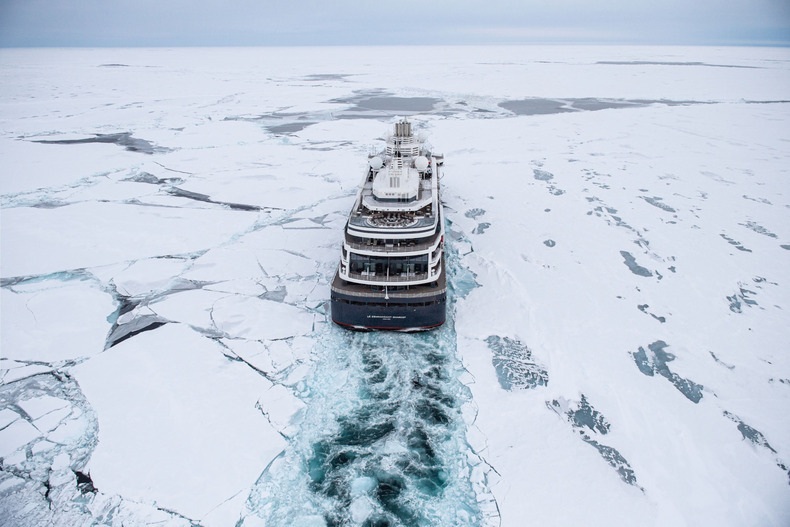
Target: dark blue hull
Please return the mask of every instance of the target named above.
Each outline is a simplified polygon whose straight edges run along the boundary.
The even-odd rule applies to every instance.
[[[417,330],[434,328],[443,324],[446,319],[446,291],[428,296],[421,296],[417,298],[391,298],[365,296],[347,295],[333,290],[331,294],[331,313],[333,321],[340,325],[354,329],[364,330],[368,329],[391,330]]]

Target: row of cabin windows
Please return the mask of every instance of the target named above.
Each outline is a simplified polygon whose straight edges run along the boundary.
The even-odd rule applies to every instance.
[[[428,272],[428,255],[396,258],[378,257],[350,253],[350,271],[354,273],[376,273],[376,275],[388,275],[393,276],[400,275],[404,273],[414,273],[419,274]]]

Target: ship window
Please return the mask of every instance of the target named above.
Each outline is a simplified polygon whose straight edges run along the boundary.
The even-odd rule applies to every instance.
[[[424,273],[428,271],[428,255],[423,255],[421,256],[413,257],[409,259],[409,264],[414,266],[413,271],[411,272],[420,273]]]
[[[351,252],[349,264],[351,273],[375,273],[379,276],[385,275],[396,276],[404,273],[411,274],[422,274],[428,272],[428,255],[423,255],[412,257],[391,258],[362,255]]]

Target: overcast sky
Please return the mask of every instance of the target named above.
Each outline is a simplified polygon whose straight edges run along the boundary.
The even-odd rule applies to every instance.
[[[0,46],[184,46],[461,44],[560,42],[585,43],[790,45],[790,0],[455,0],[381,0],[192,0],[0,0]]]

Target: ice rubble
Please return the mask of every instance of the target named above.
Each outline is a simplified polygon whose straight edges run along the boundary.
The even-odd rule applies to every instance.
[[[330,480],[311,472],[325,460],[317,445],[346,448],[329,432],[364,422],[366,380],[361,343],[383,351],[390,336],[348,336],[327,323],[328,284],[337,263],[341,231],[373,139],[381,137],[394,114],[412,115],[448,161],[444,187],[455,298],[454,326],[432,336],[449,362],[434,395],[448,401],[453,427],[434,427],[426,436],[437,457],[398,443],[407,433],[366,447],[374,469],[406,460],[427,461],[422,470],[450,470],[448,489],[425,501],[446,524],[557,525],[785,525],[790,519],[788,399],[790,368],[782,346],[788,339],[788,158],[787,49],[507,47],[421,49],[407,77],[388,65],[403,50],[393,48],[199,50],[3,50],[0,152],[4,161],[0,183],[2,214],[0,408],[0,515],[19,525],[74,524],[259,525],[311,503],[302,525],[325,525],[328,517],[359,525],[381,513],[411,518],[401,497],[425,498],[409,478],[388,480],[349,467],[342,500],[329,496]],[[402,431],[414,420],[408,409],[427,403],[420,390],[386,383],[433,366],[394,352],[385,385],[398,392]]]

